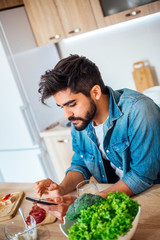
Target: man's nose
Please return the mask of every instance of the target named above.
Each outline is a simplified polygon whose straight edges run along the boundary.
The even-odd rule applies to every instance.
[[[68,119],[73,116],[73,112],[70,110],[66,108],[64,108],[64,118]]]

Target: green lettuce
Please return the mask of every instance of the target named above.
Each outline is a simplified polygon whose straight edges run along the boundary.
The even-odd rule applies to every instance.
[[[69,232],[68,239],[71,240],[114,240],[118,239],[120,235],[122,236],[126,234],[132,227],[132,223],[134,219],[137,214],[139,205],[137,201],[133,200],[128,196],[124,193],[120,192],[114,193],[108,193],[108,198],[103,200],[99,203],[96,203],[90,207],[81,210],[80,215],[77,221],[68,231]]]

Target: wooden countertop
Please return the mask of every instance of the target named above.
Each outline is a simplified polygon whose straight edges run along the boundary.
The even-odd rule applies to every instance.
[[[141,211],[140,220],[135,234],[132,240],[160,240],[160,185],[154,185],[152,188],[132,198],[138,201],[141,205]],[[61,223],[58,219],[55,223],[50,224],[38,227],[38,240],[65,240],[67,239],[60,230],[59,225]],[[32,189],[34,184],[28,183],[0,183],[0,193],[9,193],[15,191],[22,190],[25,192],[25,196],[33,197],[34,193]],[[3,229],[6,224],[13,221],[18,224],[21,220],[22,222],[19,212],[17,212],[16,216],[10,220],[5,221],[0,223],[0,240],[5,240]],[[21,204],[21,207],[26,215],[27,215],[31,208],[32,204],[24,198]],[[109,184],[98,184],[99,190],[102,190],[110,186]]]

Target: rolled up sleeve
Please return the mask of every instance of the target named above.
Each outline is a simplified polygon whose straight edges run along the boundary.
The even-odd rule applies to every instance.
[[[130,170],[124,175],[122,179],[128,186],[132,190],[135,195],[149,188],[159,179],[160,182],[160,110],[157,105],[154,104],[152,100],[144,97],[134,105],[130,114],[129,129],[130,150],[131,154]]]
[[[67,169],[66,174],[70,171],[77,171],[83,174],[83,175],[85,179],[89,179],[91,176],[91,175],[87,168],[86,167],[85,162],[84,164],[83,158],[80,157],[80,154],[76,153],[75,153],[72,158],[71,166]]]
[[[153,184],[148,184],[150,183],[145,182],[139,177],[135,174],[134,175],[133,171],[130,171],[126,173],[122,179],[126,184],[132,191],[135,195],[146,190],[151,187],[152,187]]]

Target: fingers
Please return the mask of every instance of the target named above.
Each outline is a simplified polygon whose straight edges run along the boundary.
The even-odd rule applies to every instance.
[[[35,183],[33,188],[36,193],[40,195],[41,195],[44,190],[43,184],[43,180],[41,181],[39,181]]]
[[[49,191],[46,193],[46,192],[41,195],[42,198],[44,199],[49,198],[53,200],[55,197],[58,197],[62,195],[60,190],[58,188],[57,190]]]
[[[54,197],[52,200],[56,203],[66,203],[70,204],[74,202],[76,199],[76,197],[74,196],[68,195],[64,195],[66,196]]]
[[[33,188],[36,194],[37,194],[41,197],[43,194],[47,194],[48,193],[48,189],[51,184],[55,184],[54,183],[51,179],[48,178],[40,181],[38,181],[35,183]]]
[[[48,188],[49,191],[56,190],[59,186],[55,183],[51,183],[49,187]]]
[[[48,206],[43,204],[37,204],[38,206],[42,208],[47,212],[48,212],[59,219],[60,220],[62,221],[64,216],[65,216],[69,206],[74,202],[76,198],[75,196],[67,195],[65,196],[61,196],[52,198],[51,200],[51,198],[48,200],[54,201],[54,202],[59,204],[57,205],[52,205]]]

